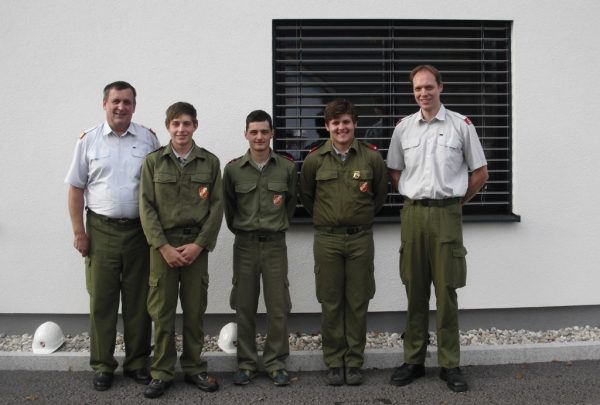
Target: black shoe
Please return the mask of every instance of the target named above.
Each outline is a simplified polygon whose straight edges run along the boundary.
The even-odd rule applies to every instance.
[[[278,369],[280,370],[273,371],[269,373],[269,376],[273,382],[275,386],[286,386],[290,384],[290,379],[287,370],[283,369]]]
[[[327,375],[327,384],[330,385],[335,386],[339,386],[344,384],[344,376],[341,368],[339,367],[331,367]]]
[[[216,378],[209,376],[207,372],[203,372],[192,376],[186,374],[184,379],[186,383],[194,385],[201,390],[207,392],[213,392],[218,390],[219,384]]]
[[[447,382],[448,388],[455,392],[464,392],[468,390],[468,385],[466,381],[462,375],[462,373],[459,367],[453,368],[441,368],[440,375],[441,379]]]
[[[165,381],[157,379],[152,379],[148,386],[143,393],[144,397],[149,398],[157,398],[163,395],[166,390],[172,385],[172,381]]]
[[[136,383],[146,385],[148,385],[152,379],[150,375],[148,370],[144,368],[139,368],[141,369],[133,370],[124,370],[123,374],[127,377],[133,379]]]
[[[256,376],[256,372],[246,369],[238,369],[234,374],[232,380],[233,378],[233,383],[236,385],[246,385]]]
[[[391,384],[398,386],[404,386],[409,384],[416,379],[425,375],[425,368],[423,364],[409,364],[405,363],[399,367],[395,369],[390,381]]]
[[[346,384],[351,385],[358,385],[362,384],[363,380],[363,376],[361,371],[359,367],[349,367],[345,369],[345,378]]]
[[[113,373],[107,372],[96,372],[93,381],[93,386],[95,390],[99,391],[103,391],[107,390],[111,387],[113,379]]]

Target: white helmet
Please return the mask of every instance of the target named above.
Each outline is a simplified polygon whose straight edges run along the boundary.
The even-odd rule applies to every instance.
[[[37,354],[49,354],[54,352],[62,346],[64,342],[64,336],[61,327],[53,322],[45,322],[36,329],[33,339],[32,346],[33,352]]]
[[[238,352],[234,342],[237,340],[237,325],[234,321],[225,325],[221,330],[219,334],[218,343],[219,348],[226,353],[232,354]]]

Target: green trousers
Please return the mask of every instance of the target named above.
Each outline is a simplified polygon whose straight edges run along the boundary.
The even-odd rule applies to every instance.
[[[322,322],[321,327],[323,352],[325,365],[329,368],[336,367],[362,367],[366,340],[366,319],[369,301],[375,294],[374,269],[374,246],[372,230],[368,229],[354,234],[339,234],[316,230],[314,238],[315,282],[317,298],[322,307]]]
[[[148,300],[148,310],[154,323],[155,339],[154,353],[151,369],[152,378],[170,382],[174,377],[177,357],[175,337],[175,322],[178,297],[181,303],[183,322],[183,350],[180,360],[181,367],[186,375],[192,376],[207,370],[206,361],[200,357],[204,341],[203,324],[203,318],[207,305],[207,292],[209,279],[208,272],[208,251],[204,250],[191,265],[179,268],[170,268],[157,249],[151,249],[150,258],[150,274]],[[166,237],[170,244],[175,247],[194,242],[197,235],[198,229],[182,228],[166,231]]]
[[[86,223],[89,240],[89,253],[86,259],[86,285],[90,298],[90,366],[97,372],[113,372],[118,365],[114,357],[116,332],[119,304],[121,299],[126,356],[122,367],[126,370],[133,370],[146,367],[150,353],[151,322],[146,309],[147,289],[149,270],[148,245],[139,222],[120,223],[108,220],[88,211]]]
[[[239,369],[257,370],[256,331],[255,319],[260,293],[260,283],[262,275],[264,299],[267,312],[267,335],[263,355],[263,365],[268,372],[285,368],[285,361],[289,354],[289,340],[287,330],[288,315],[291,309],[291,303],[289,291],[287,249],[284,232],[267,234],[239,232],[236,235],[233,250],[234,263],[233,286],[230,298],[231,307],[236,311],[236,318],[238,330],[237,343],[237,359]]]
[[[429,337],[428,332],[429,306],[431,284],[433,281],[437,308],[436,315],[438,352],[438,362],[441,367],[451,368],[460,365],[460,348],[458,322],[458,307],[456,289],[464,286],[466,281],[466,250],[463,245],[462,232],[462,209],[458,201],[445,206],[423,206],[406,199],[401,215],[400,275],[406,290],[408,302],[406,329],[404,335],[404,361],[409,364],[424,364]]]

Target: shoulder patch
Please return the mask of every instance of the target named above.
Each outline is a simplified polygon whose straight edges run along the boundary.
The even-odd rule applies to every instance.
[[[376,145],[369,143],[365,143],[368,148],[374,151],[377,151],[378,149]]]
[[[142,127],[146,129],[156,137],[157,137],[156,133],[152,128],[146,127],[142,125]]]
[[[87,134],[87,132],[86,131],[82,131],[80,135],[79,134],[79,138],[80,140],[84,138]]]
[[[284,151],[280,152],[275,152],[277,153],[286,159],[294,163],[295,163],[294,157],[290,154],[287,152],[283,152]]]
[[[465,116],[464,121],[467,125],[472,125],[472,121],[467,117],[466,118]]]

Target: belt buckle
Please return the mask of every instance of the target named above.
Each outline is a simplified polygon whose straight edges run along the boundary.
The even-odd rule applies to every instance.
[[[346,231],[346,233],[350,235],[355,234],[359,232],[360,232],[361,228],[357,226],[353,226],[355,227],[348,227]]]
[[[259,242],[266,242],[267,240],[267,235],[257,235],[257,238]]]

